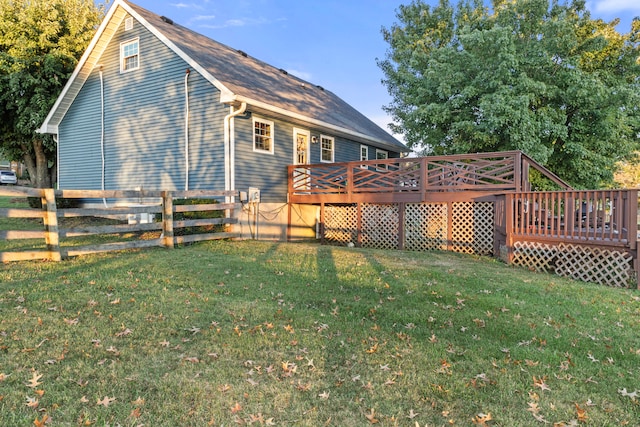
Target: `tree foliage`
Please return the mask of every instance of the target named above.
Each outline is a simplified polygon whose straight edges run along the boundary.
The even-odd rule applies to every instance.
[[[582,0],[576,0],[566,4],[553,0],[494,0],[490,8],[480,0],[461,1],[456,7],[444,0],[432,8],[420,0],[414,0],[411,4],[400,6],[396,14],[399,22],[382,32],[390,48],[385,59],[379,62],[392,102],[385,108],[394,120],[394,132],[403,133],[409,146],[421,154],[449,154],[514,150],[523,151],[576,187],[596,188],[612,181],[617,162],[632,159],[640,141],[640,19],[634,20],[629,33],[621,34],[614,28],[618,23],[592,19]]]
[[[89,43],[104,14],[104,5],[97,7],[93,0],[0,0],[0,113],[2,117],[0,124],[0,145],[11,160],[23,161],[27,167],[33,184],[39,187],[47,187],[52,185],[56,169],[56,147],[53,138],[36,133]]]

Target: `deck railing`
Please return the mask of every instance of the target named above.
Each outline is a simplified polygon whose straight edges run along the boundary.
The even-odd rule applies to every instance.
[[[462,191],[530,191],[529,178],[529,171],[532,167],[563,188],[570,188],[567,184],[520,151],[507,152],[423,157],[308,165],[293,165],[288,167],[290,201],[322,202],[323,198],[329,202],[328,196],[338,196],[345,202],[350,202],[358,195],[377,193],[400,193],[405,196],[413,194],[418,198],[423,194],[429,192]]]
[[[634,249],[636,245],[638,228],[637,222],[638,190],[593,190],[587,191],[535,192],[506,193],[505,206],[497,206],[498,211],[505,209],[504,216],[500,214],[495,218],[505,218],[505,224],[495,224],[504,228],[505,234],[516,239],[533,239],[538,240],[589,243],[611,246],[624,246]]]

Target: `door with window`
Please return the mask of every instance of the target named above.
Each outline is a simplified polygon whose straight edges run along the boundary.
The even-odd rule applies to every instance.
[[[294,128],[293,133],[293,147],[294,157],[293,161],[294,165],[308,165],[310,162],[310,150],[309,146],[310,140],[310,131],[301,129]],[[300,167],[295,169],[293,178],[295,190],[309,190],[311,177],[310,174],[310,169],[305,167]]]

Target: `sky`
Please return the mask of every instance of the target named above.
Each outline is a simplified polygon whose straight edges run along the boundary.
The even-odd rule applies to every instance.
[[[129,0],[134,3],[157,14],[168,17],[177,23],[265,62],[333,92],[386,130],[391,120],[381,108],[391,102],[391,98],[381,81],[384,76],[376,61],[385,58],[388,47],[382,36],[381,29],[390,27],[397,22],[396,11],[401,4],[409,4],[410,0],[149,0]],[[600,18],[609,21],[619,17],[621,21],[617,28],[622,33],[628,32],[632,18],[640,15],[640,0],[587,0],[587,6],[593,18]],[[439,0],[425,0],[427,4],[436,5]]]

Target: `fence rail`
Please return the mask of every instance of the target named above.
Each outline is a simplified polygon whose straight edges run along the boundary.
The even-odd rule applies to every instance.
[[[15,218],[35,220],[28,223],[34,228],[17,230],[0,230],[0,238],[9,241],[22,241],[23,247],[18,250],[0,252],[0,262],[40,259],[59,260],[69,257],[100,252],[160,246],[170,248],[183,243],[238,237],[237,234],[218,230],[238,221],[228,214],[240,206],[234,203],[216,202],[221,199],[238,196],[238,192],[226,191],[139,191],[61,190],[15,187],[0,189],[0,196],[37,198],[41,201],[42,209],[0,208],[0,219]],[[68,223],[72,218],[110,218],[116,223],[104,224]],[[95,201],[92,208],[58,207],[59,201],[66,201],[63,206],[74,200]],[[100,236],[106,238],[108,242],[96,244],[94,240],[77,240],[89,236]],[[193,230],[193,226],[198,228],[194,234],[184,234],[186,229]],[[206,218],[185,218],[185,216],[201,215]],[[160,217],[160,221],[153,220],[156,215]]]

